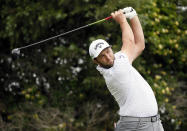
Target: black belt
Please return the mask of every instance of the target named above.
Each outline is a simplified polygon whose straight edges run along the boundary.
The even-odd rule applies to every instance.
[[[159,120],[160,119],[160,115],[159,114],[154,116],[148,117],[138,117],[124,116],[120,116],[120,120],[123,121],[140,121],[151,122],[155,122]]]

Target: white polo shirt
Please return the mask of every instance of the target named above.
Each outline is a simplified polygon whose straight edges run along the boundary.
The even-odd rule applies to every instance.
[[[112,68],[106,69],[98,65],[97,69],[103,76],[105,80],[107,86],[110,92],[114,97],[118,104],[120,108],[119,113],[120,116],[126,116],[143,117],[147,117],[156,115],[158,112],[158,107],[155,96],[150,86],[145,80],[138,72],[129,62],[128,58],[126,54],[121,52],[117,52],[114,56],[115,56],[114,64]]]

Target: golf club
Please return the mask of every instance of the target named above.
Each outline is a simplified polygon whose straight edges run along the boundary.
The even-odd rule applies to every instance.
[[[110,19],[113,17],[111,16],[105,18],[92,23],[82,26],[66,32],[62,33],[58,35],[54,36],[48,38],[35,43],[30,44],[26,46],[21,46],[23,47],[16,48],[12,50],[12,54],[20,55],[18,54],[20,54],[20,50],[23,49],[36,45],[50,40],[53,39],[58,38],[56,37],[64,36],[65,35],[81,29],[86,28],[93,25],[97,24]],[[123,13],[125,13],[125,11],[123,8]],[[134,10],[129,11],[131,12]]]

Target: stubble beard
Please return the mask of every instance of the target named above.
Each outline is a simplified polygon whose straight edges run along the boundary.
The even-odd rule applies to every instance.
[[[108,69],[112,67],[113,67],[114,63],[114,62],[111,64],[106,65],[99,62],[98,62],[100,66],[106,69]]]

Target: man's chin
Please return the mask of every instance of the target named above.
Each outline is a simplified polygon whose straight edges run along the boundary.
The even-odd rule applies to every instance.
[[[114,66],[112,65],[114,64],[109,64],[111,65],[99,65],[102,67],[106,69],[108,69]]]

